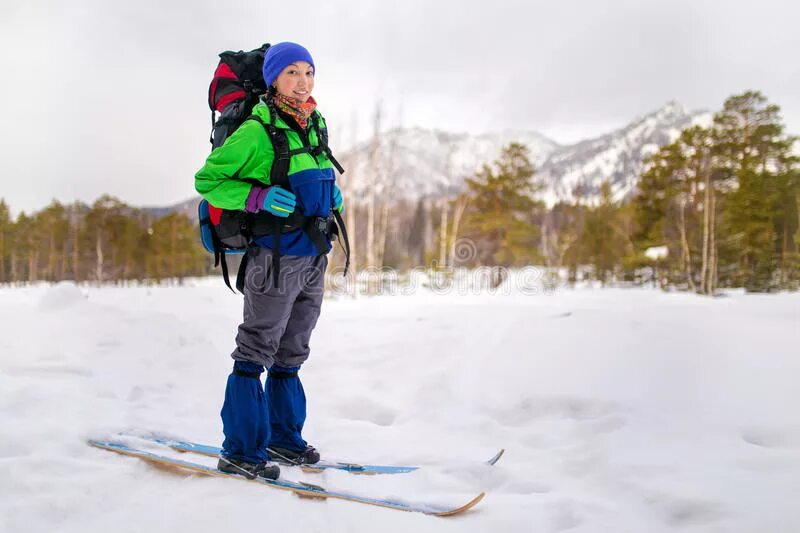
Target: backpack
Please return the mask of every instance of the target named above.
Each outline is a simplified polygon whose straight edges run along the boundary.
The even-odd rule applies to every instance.
[[[250,114],[253,107],[258,101],[259,97],[268,91],[262,75],[262,67],[265,54],[270,45],[266,43],[260,47],[249,52],[240,51],[236,52],[226,51],[219,54],[220,60],[209,85],[208,104],[211,111],[212,132],[210,139],[212,149],[221,146],[227,137],[235,131]],[[216,119],[216,112],[220,112],[220,118]]]
[[[273,106],[268,103],[272,119],[268,125],[251,113],[254,106],[268,90],[262,75],[263,57],[270,45],[266,44],[249,52],[222,52],[208,91],[208,103],[211,110],[212,129],[210,139],[212,150],[218,148],[244,122],[251,119],[259,122],[272,142],[275,157],[270,176],[270,183],[288,188],[288,171],[291,154],[285,133],[274,126],[276,114]],[[238,271],[236,288],[243,293],[245,270],[248,257],[247,252],[255,236],[273,233],[276,244],[281,233],[304,229],[319,250],[327,250],[326,234],[337,238],[341,235],[346,259],[345,276],[349,267],[350,249],[346,229],[340,214],[334,210],[331,217],[309,219],[296,212],[283,220],[266,212],[250,213],[239,210],[227,210],[216,207],[203,198],[198,209],[201,242],[206,250],[215,256],[214,266],[220,266],[226,284],[232,292],[225,255],[244,254]],[[311,116],[311,125],[316,131],[319,146],[304,148],[316,155],[323,151],[341,175],[345,171],[334,157],[328,145],[328,128],[320,127],[316,113]],[[273,253],[274,286],[278,286],[280,263],[280,246],[274,246]]]

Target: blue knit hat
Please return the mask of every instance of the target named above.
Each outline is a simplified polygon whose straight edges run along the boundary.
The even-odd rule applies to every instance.
[[[289,65],[297,61],[307,61],[314,69],[315,74],[317,72],[312,58],[307,49],[298,44],[290,42],[282,42],[277,44],[270,46],[265,54],[262,71],[264,80],[269,87],[282,71]]]

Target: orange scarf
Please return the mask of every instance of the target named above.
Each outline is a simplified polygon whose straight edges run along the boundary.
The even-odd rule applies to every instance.
[[[307,127],[308,119],[315,110],[317,105],[315,100],[310,95],[306,102],[302,103],[295,98],[276,93],[273,98],[273,102],[279,110],[293,117],[304,131]]]

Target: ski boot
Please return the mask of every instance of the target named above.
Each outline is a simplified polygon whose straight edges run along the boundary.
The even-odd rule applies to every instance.
[[[268,447],[268,451],[273,461],[283,465],[291,466],[312,465],[320,461],[320,454],[314,447],[309,445],[305,450],[298,451],[277,447]]]
[[[250,479],[254,479],[258,477],[271,480],[276,480],[280,474],[280,469],[278,465],[264,462],[260,463],[253,463],[245,461],[239,459],[220,457],[217,466],[218,470],[226,473],[242,475]]]

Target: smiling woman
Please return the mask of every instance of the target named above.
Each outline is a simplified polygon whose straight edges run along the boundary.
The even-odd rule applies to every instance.
[[[279,94],[286,97],[293,97],[305,103],[309,99],[314,86],[314,66],[305,61],[298,61],[285,68],[277,78],[273,85]]]
[[[314,87],[314,67],[311,63],[301,60],[292,63],[281,72],[270,87],[274,102],[280,110],[292,116],[302,128],[306,128],[308,118],[315,111],[316,103],[311,94]]]
[[[202,169],[196,173],[195,188],[213,206],[243,215],[238,220],[248,220],[247,236],[249,244],[236,286],[244,293],[244,317],[236,338],[233,373],[229,374],[222,411],[224,439],[219,467],[224,472],[276,479],[280,469],[269,460],[293,465],[317,463],[321,455],[301,436],[306,416],[306,396],[297,373],[310,354],[309,340],[319,318],[324,289],[324,275],[334,230],[331,221],[343,211],[342,195],[335,183],[334,160],[327,146],[327,130],[311,93],[314,87],[315,64],[307,49],[295,43],[285,42],[268,47],[264,55],[262,73],[266,91],[242,125],[211,153]],[[268,370],[266,385],[262,385],[261,374]]]

